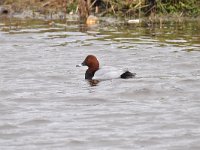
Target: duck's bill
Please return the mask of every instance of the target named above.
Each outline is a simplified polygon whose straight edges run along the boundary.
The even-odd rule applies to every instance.
[[[75,66],[77,67],[82,67],[83,65],[82,64],[78,64],[78,65]]]
[[[86,66],[85,62],[82,63],[77,65],[75,66],[78,67]]]

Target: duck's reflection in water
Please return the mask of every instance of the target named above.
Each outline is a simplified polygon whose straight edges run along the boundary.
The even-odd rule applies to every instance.
[[[88,82],[90,85],[91,86],[97,86],[98,85],[100,81],[98,80],[88,80]]]

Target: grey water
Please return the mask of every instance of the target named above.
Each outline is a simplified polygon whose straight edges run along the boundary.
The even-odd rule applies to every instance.
[[[179,23],[169,22],[161,26],[131,25],[112,26],[108,25],[98,25],[94,27],[81,27],[77,25],[70,25],[63,27],[52,27],[47,24],[22,25],[17,27],[8,27],[1,22],[0,27],[0,145],[0,149],[7,150],[123,150],[200,150],[200,22],[189,22]],[[126,68],[138,75],[132,79],[116,79],[103,81],[94,86],[88,83],[84,78],[86,67],[78,68],[74,67],[81,63],[88,54],[96,55],[100,62],[101,66],[105,65]]]

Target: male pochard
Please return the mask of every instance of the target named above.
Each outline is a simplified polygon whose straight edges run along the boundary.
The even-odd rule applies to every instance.
[[[77,67],[84,66],[88,66],[88,70],[87,68],[85,75],[85,79],[92,80],[103,80],[119,78],[127,79],[128,78],[132,78],[137,74],[129,72],[126,68],[126,70],[120,69],[114,67],[108,66],[106,66],[99,68],[99,62],[95,56],[93,55],[88,55],[85,59],[82,64],[78,65],[77,66]]]

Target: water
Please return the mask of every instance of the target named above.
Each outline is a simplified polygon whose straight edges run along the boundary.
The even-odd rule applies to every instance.
[[[70,25],[64,28],[60,27],[50,27],[46,24],[26,25],[8,28],[1,24],[0,39],[0,117],[0,149],[9,150],[56,150],[80,150],[84,149],[91,150],[119,150],[123,149],[152,150],[200,150],[200,91],[200,27],[198,22],[186,22],[182,23],[171,23],[165,24],[160,28],[156,26],[155,28],[143,26],[102,26],[82,28],[76,25]],[[100,61],[101,65],[108,65],[125,68],[138,74],[135,79],[117,79],[99,82],[96,86],[91,86],[84,78],[85,68],[75,68],[76,64],[80,64],[88,54],[95,54]]]

